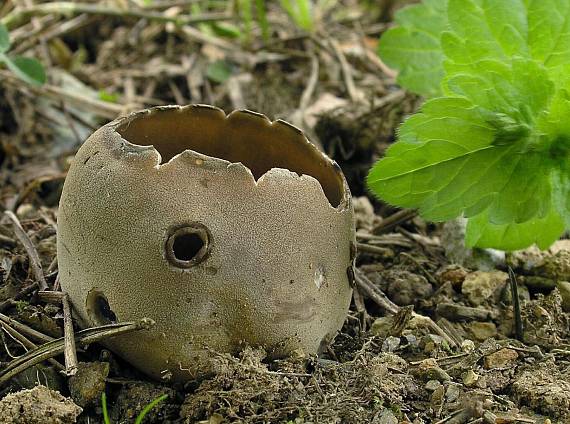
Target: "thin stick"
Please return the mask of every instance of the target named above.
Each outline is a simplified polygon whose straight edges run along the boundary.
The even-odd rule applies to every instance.
[[[358,287],[362,289],[366,294],[367,296],[392,315],[398,313],[401,308],[395,304],[358,269],[355,271],[355,279]],[[412,312],[413,317],[422,322],[445,340],[452,346],[457,346],[456,341],[452,338],[430,318],[414,312]]]
[[[38,348],[38,346],[14,328],[4,322],[1,322],[0,325],[7,333],[15,339],[19,341],[25,348],[29,350]],[[56,369],[60,370],[64,370],[65,368],[63,365],[53,358],[49,358],[47,361],[51,363]]]
[[[64,320],[64,347],[65,369],[66,376],[71,376],[77,374],[78,364],[77,355],[75,343],[75,339],[72,318],[71,309],[67,293],[62,299]]]
[[[12,318],[0,313],[0,321],[10,326],[16,330],[26,335],[44,343],[49,342],[55,340],[55,338],[44,334],[28,326],[17,321]]]
[[[0,303],[0,312],[4,312],[15,303],[15,301],[19,300],[32,293],[38,289],[38,282],[33,282],[33,283],[21,290],[12,298],[4,301]]]
[[[362,93],[357,90],[352,74],[352,69],[340,47],[337,41],[331,38],[329,42],[341,66],[343,77],[347,91],[352,102],[357,102],[362,99]]]
[[[11,211],[5,211],[4,215],[8,217],[12,222],[14,227],[14,231],[17,237],[24,247],[30,259],[30,264],[36,278],[38,285],[41,290],[47,290],[48,286],[44,276],[39,256],[35,247],[21,225],[19,220],[15,214]]]
[[[407,248],[414,246],[409,240],[399,233],[395,233],[383,235],[375,235],[362,232],[357,232],[356,235],[357,240],[368,241],[374,246],[397,246]]]
[[[16,244],[15,240],[1,234],[0,235],[0,244],[7,245],[8,247],[12,247],[16,245]]]
[[[47,290],[49,291],[40,291],[38,292],[38,296],[40,300],[47,303],[51,303],[56,305],[60,305],[62,302],[63,298],[66,294],[66,293],[59,291],[51,290]]]
[[[382,220],[379,225],[374,228],[372,232],[376,234],[387,231],[404,222],[416,216],[418,211],[408,209],[404,209],[397,212]]]
[[[69,1],[47,3],[37,4],[29,7],[17,8],[2,19],[1,22],[8,27],[14,26],[22,20],[30,16],[37,15],[47,15],[51,14],[72,15],[84,13],[97,15],[118,17],[125,18],[136,18],[149,20],[164,23],[171,23],[180,26],[209,22],[213,22],[233,19],[234,17],[225,13],[207,13],[195,16],[185,15],[172,16],[162,13],[145,11],[133,8],[124,10],[123,9],[107,7],[102,5],[87,3],[77,3]]]
[[[318,81],[319,67],[319,62],[317,57],[314,53],[311,56],[311,73],[306,86],[302,94],[299,106],[300,111],[304,114],[305,109],[306,110],[313,95]]]
[[[360,252],[365,252],[377,255],[384,256],[391,253],[391,249],[383,247],[371,245],[363,243],[357,243],[357,250]]]
[[[30,367],[45,360],[61,354],[65,348],[64,338],[60,338],[40,346],[11,361],[4,369],[0,371],[0,385],[6,382],[16,375]],[[117,324],[112,324],[83,330],[77,333],[75,337],[75,343],[84,345],[93,343],[103,339],[131,332],[149,328],[155,323],[150,319],[144,318],[137,322],[129,322]]]
[[[394,314],[398,312],[399,307],[395,304],[378,288],[363,274],[360,270],[356,269],[355,276],[356,283],[359,288],[371,299],[390,314]]]

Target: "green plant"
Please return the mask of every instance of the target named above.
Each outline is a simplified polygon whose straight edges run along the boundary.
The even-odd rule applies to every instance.
[[[169,395],[165,394],[158,397],[145,406],[139,414],[135,420],[134,424],[141,424],[146,415],[159,403],[165,400]],[[106,395],[104,391],[101,396],[101,402],[102,406],[103,418],[105,424],[111,424],[107,408]]]
[[[46,79],[45,71],[40,62],[33,58],[18,56],[8,56],[7,53],[11,45],[10,38],[7,28],[4,25],[0,23],[0,63],[3,63],[14,75],[32,85],[41,85],[45,83]]]
[[[266,41],[268,41],[270,37],[270,29],[266,14],[266,7],[265,0],[255,0],[255,17],[254,15],[254,5],[253,0],[237,0],[236,5],[237,3],[238,12],[240,16],[244,30],[245,41],[250,42],[254,22],[256,17],[261,30],[262,38]]]
[[[379,54],[386,63],[399,71],[398,82],[405,88],[430,98],[418,113],[406,120],[398,130],[398,140],[368,174],[368,187],[381,198],[394,205],[418,209],[427,220],[444,221],[463,215],[468,218],[466,241],[467,245],[514,250],[536,243],[544,249],[570,227],[570,50],[570,0],[425,0],[420,4],[403,9],[396,16],[397,27],[388,31],[379,42]]]
[[[306,31],[311,31],[314,29],[313,8],[313,2],[310,0],[280,0],[281,7],[286,11],[289,16],[298,27]]]

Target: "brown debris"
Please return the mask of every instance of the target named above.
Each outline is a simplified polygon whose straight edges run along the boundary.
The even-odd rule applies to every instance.
[[[40,423],[67,424],[75,423],[77,418],[83,409],[73,403],[73,401],[52,390],[44,386],[38,386],[32,389],[20,391],[6,396],[0,402],[0,422],[7,424],[29,424]]]

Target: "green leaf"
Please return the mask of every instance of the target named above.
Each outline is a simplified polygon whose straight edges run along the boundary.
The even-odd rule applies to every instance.
[[[44,84],[46,81],[46,75],[43,66],[40,62],[33,58],[18,56],[14,58],[11,58],[4,56],[0,57],[6,65],[16,76],[30,84],[39,86]]]
[[[223,22],[214,22],[210,25],[214,33],[219,36],[229,38],[239,38],[242,34],[239,28],[231,23]]]
[[[501,59],[505,60],[515,55],[528,58],[526,7],[525,9],[524,0],[449,0],[447,13],[452,35],[461,42],[464,49],[445,50],[446,57],[458,63],[472,64],[485,59]]]
[[[10,44],[10,37],[7,29],[4,25],[0,23],[0,53],[4,53],[9,50]]]
[[[521,224],[513,224],[497,225],[489,223],[489,218],[487,214],[483,213],[469,219],[467,225],[465,241],[467,246],[483,248],[494,248],[509,251],[521,249],[533,244],[537,244],[542,249],[547,249],[552,243],[558,239],[560,235],[564,230],[564,223],[560,217],[556,212],[551,210],[549,214],[543,218],[538,218],[532,219]]]
[[[438,221],[463,215],[469,218],[467,242],[478,246],[503,248],[509,250],[536,243],[544,248],[570,226],[570,72],[570,0],[450,0],[443,9],[437,34],[439,45],[432,38],[434,51],[440,53],[440,78],[427,72],[435,66],[425,54],[408,54],[403,47],[425,46],[427,28],[436,27],[429,20],[435,4],[441,6],[445,1],[430,0],[406,10],[413,10],[398,21],[401,26],[388,32],[381,41],[381,56],[401,70],[401,84],[423,94],[437,85],[445,97],[428,101],[419,113],[408,119],[400,128],[397,142],[388,149],[386,156],[373,167],[368,178],[369,187],[384,200],[395,205],[418,209],[425,218]],[[422,81],[417,75],[434,78],[431,82]],[[424,34],[419,38],[411,41],[410,34]]]
[[[559,169],[555,169],[552,176],[553,182],[553,199],[555,208],[562,217],[565,223],[567,229],[570,229],[570,166],[567,152],[566,157],[566,162],[565,166]]]
[[[368,176],[369,187],[385,201],[399,206],[418,208],[423,217],[436,221],[443,221],[462,215],[469,217],[488,209],[489,217],[494,224],[520,223],[537,216],[545,216],[551,205],[550,161],[546,156],[535,151],[535,134],[532,127],[533,123],[521,119],[527,115],[514,113],[510,108],[511,100],[518,98],[525,99],[530,114],[544,106],[548,93],[538,92],[533,96],[523,87],[518,87],[517,77],[513,77],[513,81],[498,79],[504,85],[506,99],[500,96],[498,107],[494,108],[492,99],[475,94],[466,96],[475,98],[485,105],[484,109],[465,98],[442,98],[428,101],[419,113],[407,120],[399,130],[399,141],[388,149],[386,157],[375,165]],[[513,113],[512,118],[503,111]]]
[[[119,99],[119,97],[117,93],[111,93],[107,91],[103,90],[99,90],[98,94],[98,98],[103,101],[113,103],[117,103]]]
[[[562,0],[449,0],[447,13],[449,22],[450,31],[442,34],[442,47],[446,58],[445,65],[447,75],[458,72],[464,72],[469,68],[476,67],[480,61],[492,60],[507,61],[514,57],[532,59],[545,66],[550,76],[559,74],[562,67],[570,62],[570,2]]]
[[[402,9],[396,14],[395,21],[399,26],[388,30],[381,38],[378,49],[380,57],[389,66],[399,71],[398,82],[404,88],[427,97],[433,97],[441,94],[440,84],[444,75],[443,64],[444,58],[440,43],[440,34],[448,27],[446,13],[447,0],[429,0],[417,5],[413,5]]]
[[[515,59],[501,63],[494,61],[480,62],[476,68],[476,72],[454,74],[445,79],[444,85],[451,95],[460,95],[470,100],[475,104],[496,114],[500,113],[527,125],[531,125],[546,110],[555,90],[553,83],[548,78],[548,74],[544,67],[528,59]]]
[[[226,62],[222,60],[218,60],[209,64],[207,68],[206,73],[207,78],[214,82],[219,83],[223,83],[232,76],[232,69],[230,65]]]

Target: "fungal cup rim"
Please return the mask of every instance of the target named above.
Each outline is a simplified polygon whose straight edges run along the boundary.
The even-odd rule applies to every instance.
[[[135,112],[118,118],[104,126],[112,131],[114,139],[121,144],[120,151],[126,155],[139,155],[152,158],[153,168],[160,172],[168,169],[183,161],[188,162],[188,159],[201,160],[211,168],[221,171],[226,171],[237,168],[249,177],[254,186],[258,186],[273,180],[282,182],[284,178],[303,184],[309,182],[317,185],[329,207],[338,212],[343,212],[349,210],[351,206],[351,196],[349,187],[345,177],[337,163],[316,147],[306,136],[302,130],[283,120],[279,119],[272,121],[263,114],[245,109],[235,110],[228,114],[216,107],[202,104],[193,104],[185,106],[172,105],[154,107]],[[174,155],[166,161],[154,144],[143,145],[130,141],[120,132],[135,120],[151,114],[165,112],[184,112],[189,109],[208,110],[219,115],[220,120],[230,120],[245,115],[263,122],[271,128],[277,128],[284,126],[293,131],[305,143],[305,147],[312,154],[316,154],[330,166],[338,179],[339,193],[338,202],[333,202],[325,192],[324,186],[318,178],[306,173],[299,173],[291,169],[277,166],[270,168],[256,178],[250,168],[241,161],[233,162],[216,156],[212,156],[190,148],[185,149]]]

